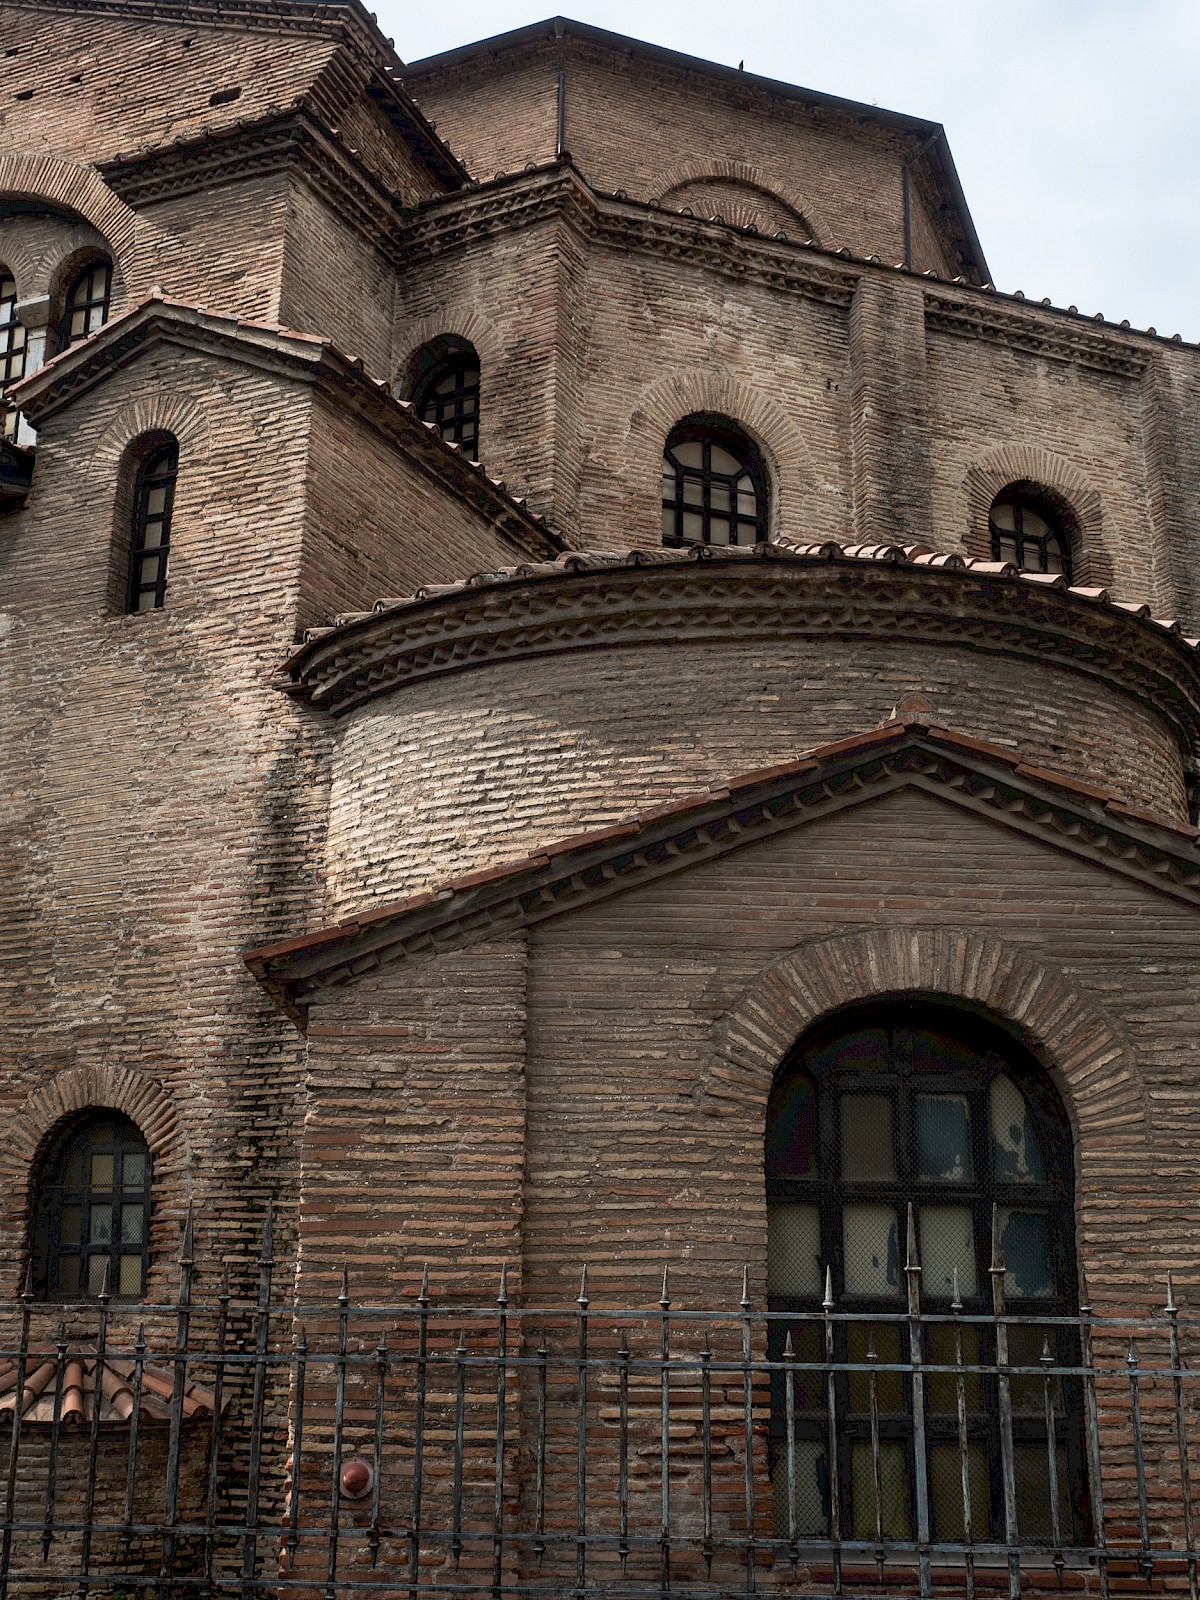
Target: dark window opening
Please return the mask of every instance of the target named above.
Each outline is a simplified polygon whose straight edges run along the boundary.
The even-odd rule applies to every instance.
[[[24,376],[26,353],[26,329],[17,316],[16,307],[17,290],[15,280],[4,266],[0,264],[0,390]],[[14,409],[6,409],[3,418],[3,436],[15,440],[20,414]]]
[[[749,440],[728,422],[700,417],[681,422],[668,437],[663,459],[662,496],[662,539],[665,546],[677,547],[694,544],[751,545],[767,539],[767,476],[761,458]]]
[[[37,1297],[52,1301],[92,1300],[107,1290],[115,1300],[138,1301],[145,1295],[150,1207],[151,1159],[147,1142],[129,1118],[106,1112],[76,1123],[54,1143],[46,1156],[35,1194],[34,1286]]]
[[[424,374],[415,389],[414,402],[418,414],[424,421],[433,423],[447,442],[458,444],[470,459],[478,457],[480,366],[474,351],[466,347],[439,361]]]
[[[60,327],[60,346],[64,349],[90,336],[106,323],[110,313],[112,278],[112,265],[106,260],[96,260],[83,269],[71,282],[65,300],[64,314]]]
[[[138,471],[135,487],[126,610],[131,613],[160,608],[164,605],[173,503],[178,464],[178,445],[172,440],[161,444],[143,461]]]
[[[1063,575],[1071,582],[1069,547],[1068,539],[1048,506],[1037,495],[1017,490],[1005,490],[992,505],[989,522],[993,560],[1009,562],[1023,571]]]
[[[1077,1313],[1071,1148],[1063,1111],[1034,1064],[1002,1031],[978,1019],[933,1006],[897,1004],[864,1012],[809,1037],[781,1071],[770,1101],[765,1144],[769,1309],[775,1313],[820,1311],[829,1275],[836,1311],[850,1317],[832,1322],[836,1362],[879,1366],[875,1392],[878,1454],[873,1445],[868,1370],[836,1375],[842,1537],[876,1539],[876,1488],[884,1538],[910,1540],[917,1528],[912,1385],[910,1356],[905,1265],[907,1206],[913,1206],[919,1259],[924,1363],[954,1367],[957,1336],[966,1368],[985,1366],[997,1360],[990,1274],[993,1206],[1002,1242],[1010,1365],[1038,1369],[1047,1346],[1053,1365],[1078,1364],[1077,1334],[1069,1323],[1020,1324],[1023,1318],[1071,1318]],[[965,1521],[956,1378],[947,1372],[926,1378],[927,1489],[933,1539],[960,1543]],[[1021,1544],[1049,1543],[1049,1437],[1041,1375],[1011,1379],[1014,1465]],[[973,1539],[1004,1540],[1004,1508],[996,1378],[977,1371],[966,1374],[966,1451]],[[795,1374],[795,1519],[808,1538],[828,1535],[831,1497],[826,1379],[819,1371]],[[1065,1538],[1085,1541],[1088,1519],[1078,1383],[1056,1377],[1054,1439]],[[788,1406],[783,1374],[773,1375],[771,1435],[777,1526],[788,1526],[787,1472],[780,1470]],[[790,1326],[795,1361],[825,1361],[824,1327],[815,1319]],[[771,1359],[781,1360],[788,1326],[771,1324]]]

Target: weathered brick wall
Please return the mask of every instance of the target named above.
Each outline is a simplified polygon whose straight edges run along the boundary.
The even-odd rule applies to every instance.
[[[927,695],[937,720],[960,731],[1018,749],[1026,759],[1110,788],[1133,801],[1178,816],[1184,813],[1179,747],[1174,733],[1147,708],[1089,678],[1070,671],[942,643],[772,636],[765,622],[754,642],[669,639],[490,665],[407,686],[348,714],[335,725],[328,868],[331,903],[341,912],[402,896],[464,872],[520,858],[548,842],[614,822],[750,771],[790,760],[809,747],[868,729],[887,717],[908,692]]]
[[[179,299],[208,306],[212,310],[269,322],[281,321],[281,296],[284,266],[292,241],[289,218],[296,191],[284,173],[252,176],[205,191],[185,194],[144,206],[140,213],[157,226],[166,240],[159,267],[159,281],[167,292]],[[303,331],[310,331],[305,323],[296,324]]]

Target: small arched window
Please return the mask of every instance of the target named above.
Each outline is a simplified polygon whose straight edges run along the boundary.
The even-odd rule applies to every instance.
[[[1034,491],[1015,486],[1002,492],[993,503],[989,516],[989,525],[993,560],[1010,562],[1023,571],[1061,575],[1071,580],[1069,541],[1059,519],[1045,500]]]
[[[8,269],[0,262],[0,389],[22,377],[25,369],[26,331],[16,312],[16,283]],[[4,416],[4,437],[15,438],[19,414],[11,409]]]
[[[664,448],[662,487],[662,539],[665,546],[676,547],[696,544],[751,545],[767,539],[767,477],[761,456],[746,436],[727,420],[696,415],[673,428]]]
[[[479,428],[480,362],[474,348],[467,342],[446,336],[424,347],[416,359],[417,378],[413,390],[414,406],[422,420],[434,424],[446,442],[458,444],[470,459],[478,457]]]
[[[172,437],[162,436],[143,456],[135,478],[126,607],[127,612],[141,612],[164,606],[173,504],[178,465],[178,445]]]
[[[106,323],[110,315],[112,280],[112,265],[106,258],[98,258],[91,261],[70,280],[64,300],[64,312],[60,327],[60,348],[64,349],[90,336]]]
[[[137,1301],[145,1295],[150,1209],[151,1159],[148,1144],[133,1122],[118,1113],[95,1113],[73,1123],[49,1148],[37,1179],[34,1210],[34,1284],[37,1297],[55,1302],[95,1298],[107,1288],[113,1299]]]
[[[837,1312],[851,1315],[834,1323],[835,1361],[853,1366],[879,1360],[878,1406],[887,1419],[879,1460],[882,1525],[886,1537],[911,1541],[915,1534],[916,1489],[911,1385],[898,1368],[908,1361],[905,1257],[907,1205],[913,1206],[920,1266],[926,1362],[954,1365],[953,1329],[947,1324],[957,1280],[964,1364],[979,1369],[995,1362],[990,1277],[993,1206],[1004,1250],[1006,1312],[1015,1318],[1066,1319],[1009,1328],[1009,1360],[1036,1369],[1046,1340],[1062,1366],[1077,1358],[1070,1319],[1076,1314],[1071,1143],[1062,1107],[1036,1066],[1008,1036],[980,1019],[932,1005],[895,1003],[853,1014],[807,1037],[781,1070],[770,1100],[765,1142],[769,1307],[774,1313],[820,1311],[828,1269]],[[871,1420],[864,1381],[853,1371],[838,1377],[840,1507],[856,1538],[875,1538]],[[1041,1383],[1013,1383],[1014,1443],[1022,1543],[1050,1540],[1047,1429]],[[996,1395],[992,1381],[973,1374],[966,1387],[971,1518],[976,1538],[1004,1537]],[[927,1407],[928,1495],[935,1540],[961,1542],[965,1521],[957,1407],[944,1384],[931,1386]],[[830,1500],[825,1384],[806,1375],[796,1381],[797,1515],[810,1536],[828,1532]],[[1064,1522],[1080,1534],[1088,1521],[1078,1393],[1063,1380],[1055,1423]],[[791,1327],[796,1361],[824,1360],[820,1319]],[[772,1435],[776,1460],[785,1429],[783,1380],[773,1396]],[[779,1525],[787,1528],[786,1472],[774,1471]],[[778,1361],[785,1329],[776,1323],[770,1334]]]

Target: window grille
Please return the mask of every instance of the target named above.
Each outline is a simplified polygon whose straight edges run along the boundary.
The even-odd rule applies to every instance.
[[[26,353],[26,331],[16,312],[16,282],[4,266],[0,264],[0,390],[24,376]],[[15,439],[20,414],[14,409],[6,412],[3,421],[4,438]]]
[[[718,545],[752,545],[766,539],[767,483],[762,461],[748,440],[728,424],[696,417],[674,428],[664,449],[662,489],[662,543],[673,548],[700,543]]]
[[[993,503],[989,518],[993,560],[1010,562],[1022,571],[1064,575],[1070,582],[1071,576],[1068,542],[1063,532],[1050,515],[1046,507],[1033,496],[1016,491],[1007,491]]]
[[[47,1155],[37,1187],[34,1277],[37,1298],[59,1302],[93,1299],[106,1291],[116,1300],[140,1300],[145,1292],[150,1204],[151,1161],[147,1143],[134,1124],[122,1116],[108,1113],[86,1117],[63,1134]]]
[[[111,263],[106,260],[96,260],[83,269],[71,282],[65,299],[65,310],[60,333],[60,345],[64,349],[90,336],[106,323],[110,315],[112,272]]]
[[[178,464],[178,447],[173,440],[159,446],[141,463],[136,482],[126,608],[128,612],[140,612],[160,608],[164,605],[173,503]]]
[[[913,1378],[899,1369],[914,1358],[902,1318],[909,1301],[909,1203],[921,1306],[929,1313],[917,1358],[947,1368],[995,1363],[994,1293],[1000,1287],[1007,1312],[1024,1317],[1068,1318],[1076,1313],[1071,1158],[1064,1117],[1034,1068],[1000,1031],[926,1008],[896,1006],[860,1017],[811,1039],[781,1074],[770,1105],[766,1142],[769,1306],[773,1312],[814,1311],[830,1291],[850,1320],[838,1325],[836,1359],[852,1367],[838,1381],[844,1440],[836,1470],[855,1538],[916,1539],[922,1498],[935,1541],[964,1538],[963,1428],[974,1538],[1005,1536],[995,1382],[977,1370],[965,1387],[965,1414],[960,1418],[953,1377],[929,1378],[922,1417],[925,1483],[916,1477]],[[1022,1540],[1050,1542],[1048,1459],[1057,1461],[1062,1515],[1080,1538],[1087,1521],[1077,1385],[1055,1380],[1055,1450],[1049,1453],[1043,1385],[1035,1379],[1012,1380],[1012,1460],[1022,1503]],[[793,1511],[784,1473],[774,1473],[777,1527],[793,1517],[809,1537],[829,1532],[830,1478],[824,1389],[811,1373],[797,1376],[789,1399],[780,1373],[773,1382],[772,1431],[777,1457],[790,1408],[794,1416]],[[1008,1360],[1036,1370],[1047,1353],[1057,1368],[1079,1360],[1068,1323],[1011,1329]],[[792,1354],[801,1363],[826,1360],[820,1326],[792,1326]],[[999,1287],[992,1282],[993,1225],[1006,1264]],[[770,1335],[774,1359],[782,1359],[786,1328],[777,1322]]]
[[[469,458],[476,459],[478,452],[480,366],[473,353],[462,351],[439,363],[425,376],[418,388],[415,398],[416,409],[422,420],[433,423],[447,442],[458,444]]]

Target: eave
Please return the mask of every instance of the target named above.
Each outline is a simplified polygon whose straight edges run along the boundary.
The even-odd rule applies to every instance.
[[[1018,753],[926,722],[919,715],[901,717],[861,734],[809,750],[783,766],[733,777],[726,784],[600,830],[548,843],[533,855],[451,880],[403,901],[373,908],[335,925],[245,952],[246,966],[289,1014],[301,1022],[318,993],[343,986],[392,963],[502,937],[828,816],[864,805],[901,789],[917,789],[999,825],[1200,910],[1200,829],[1129,805],[1120,797],[1070,776],[1027,764]]]

